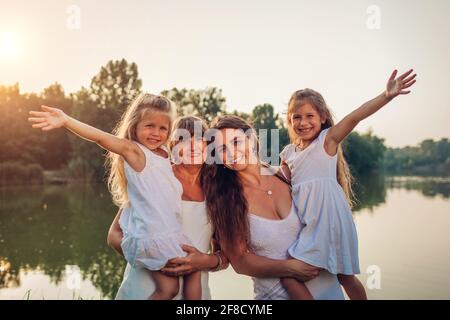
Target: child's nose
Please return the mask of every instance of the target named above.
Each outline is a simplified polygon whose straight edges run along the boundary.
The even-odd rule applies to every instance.
[[[303,126],[307,124],[307,120],[305,119],[301,119],[300,122],[300,126]]]

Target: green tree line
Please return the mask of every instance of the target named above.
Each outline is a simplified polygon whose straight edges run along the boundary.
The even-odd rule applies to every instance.
[[[409,146],[401,148],[390,148],[386,150],[383,165],[387,172],[394,173],[427,174],[448,175],[450,172],[450,143],[447,137],[439,140],[426,139],[416,146]]]
[[[76,92],[67,94],[59,83],[52,84],[40,93],[21,93],[18,84],[10,86],[0,86],[0,109],[2,113],[0,120],[0,181],[11,183],[15,181],[43,182],[43,171],[61,170],[71,180],[101,181],[105,178],[104,159],[105,151],[93,144],[78,138],[64,130],[58,130],[49,133],[33,130],[27,120],[29,110],[37,110],[41,104],[58,107],[78,119],[106,131],[111,132],[128,104],[142,91],[142,81],[139,77],[138,66],[123,59],[108,62],[92,79],[88,87],[83,87]],[[431,164],[447,172],[449,167],[449,144],[447,138],[436,142],[432,140],[425,140],[417,147],[408,147],[400,149],[387,149],[383,140],[370,132],[363,134],[353,132],[344,142],[344,151],[352,170],[356,174],[385,168],[392,172],[411,171],[415,168],[422,168]],[[160,92],[176,102],[178,115],[197,115],[209,122],[217,115],[234,114],[251,121],[258,132],[262,129],[268,130],[266,135],[261,134],[262,143],[262,158],[268,160],[289,142],[288,134],[283,115],[277,114],[273,106],[269,104],[256,105],[250,114],[238,111],[228,112],[222,90],[215,87],[208,87],[204,89],[173,88]],[[269,129],[279,129],[279,134],[272,136]],[[279,150],[272,150],[278,144],[272,139],[278,139]]]

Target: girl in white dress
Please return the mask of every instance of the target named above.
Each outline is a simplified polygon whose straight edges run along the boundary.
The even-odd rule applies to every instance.
[[[173,125],[173,133],[169,143],[173,159],[181,159],[180,163],[172,166],[175,177],[179,180],[183,187],[183,194],[181,199],[173,198],[172,201],[181,201],[181,224],[184,234],[190,238],[194,247],[183,246],[184,250],[188,253],[187,257],[173,259],[168,261],[167,268],[174,267],[178,268],[183,266],[180,259],[188,259],[189,263],[195,262],[195,270],[200,270],[201,274],[202,294],[202,300],[210,300],[211,296],[208,280],[210,271],[218,271],[227,267],[228,263],[226,259],[212,239],[212,227],[208,220],[204,198],[203,191],[200,185],[199,176],[206,157],[206,142],[203,138],[208,128],[202,119],[192,116],[185,116],[177,119]],[[148,272],[142,267],[127,264],[121,284],[115,299],[137,300],[146,299],[155,289],[154,281],[148,276]],[[108,236],[108,244],[123,256],[120,245],[123,235],[119,222],[120,211],[111,226]],[[178,276],[180,280],[180,292],[183,288],[182,278]],[[182,299],[180,293],[173,299]],[[190,271],[185,269],[183,273]],[[201,258],[196,260],[197,256]]]
[[[140,266],[148,269],[156,287],[149,299],[171,299],[179,293],[179,278],[166,276],[160,271],[171,258],[186,256],[180,245],[192,243],[183,233],[179,220],[181,205],[182,186],[173,174],[168,152],[165,146],[170,133],[175,109],[171,101],[165,97],[142,93],[126,110],[115,130],[116,135],[107,133],[69,117],[60,109],[42,106],[43,112],[31,111],[32,117],[28,120],[34,123],[32,128],[40,128],[45,131],[63,127],[109,151],[108,160],[110,171],[108,183],[115,203],[124,209],[119,222],[123,231],[122,250],[127,261],[133,266]],[[199,271],[184,277],[183,295],[185,299],[201,299],[201,284]]]
[[[351,211],[351,176],[346,162],[341,151],[340,144],[361,120],[367,118],[400,94],[406,94],[411,91],[404,90],[414,84],[416,75],[410,70],[396,79],[397,71],[395,70],[388,81],[386,89],[382,94],[364,104],[335,125],[330,112],[322,96],[316,91],[309,89],[296,91],[291,97],[288,107],[288,126],[291,142],[280,154],[282,161],[281,169],[291,181],[294,201],[301,221],[304,226],[297,240],[289,249],[289,254],[294,258],[338,275],[339,282],[343,285],[350,299],[367,299],[364,287],[355,275],[360,273],[359,267],[357,234]],[[281,281],[293,299],[311,298],[304,284],[287,277]]]

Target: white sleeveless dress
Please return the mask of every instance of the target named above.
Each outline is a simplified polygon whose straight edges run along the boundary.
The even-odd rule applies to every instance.
[[[122,249],[127,262],[134,266],[142,266],[150,270],[159,270],[164,267],[169,259],[186,255],[179,244],[191,244],[190,240],[182,233],[179,217],[181,209],[181,198],[183,191],[181,184],[173,173],[170,160],[154,153],[141,144],[136,143],[145,154],[145,168],[139,172],[134,171],[125,160],[124,167],[127,180],[127,186],[129,202],[122,212],[119,222],[123,232]]]
[[[261,217],[253,214],[249,214],[250,236],[250,245],[253,251],[256,255],[263,256],[268,258],[281,260],[289,258],[288,249],[297,239],[301,232],[302,226],[296,212],[295,206],[293,202],[290,213],[286,218],[279,220],[274,220]],[[324,269],[319,276],[305,284],[313,296],[315,300],[343,300],[344,296],[336,275],[333,275]],[[279,278],[257,278],[253,277],[255,300],[285,300],[289,299],[289,295],[282,285]]]
[[[298,209],[298,215],[304,227],[297,240],[289,249],[290,256],[309,264],[326,269],[331,273],[351,275],[360,273],[358,253],[358,241],[356,228],[353,220],[352,213],[344,192],[337,180],[337,155],[329,156],[324,149],[324,142],[328,129],[324,129],[319,135],[304,151],[297,150],[294,144],[287,145],[280,155],[281,159],[287,163],[291,172],[292,196],[294,202]]]
[[[194,247],[205,253],[209,253],[212,234],[212,227],[208,221],[205,202],[181,201],[181,224],[183,233],[190,238]],[[149,273],[144,267],[134,266],[127,264],[121,285],[116,296],[116,300],[145,300],[155,291],[155,285]],[[211,299],[210,289],[208,283],[209,279],[207,271],[201,271],[202,297],[203,301]],[[174,299],[181,299],[182,295],[182,278],[180,278],[180,289],[178,294]]]

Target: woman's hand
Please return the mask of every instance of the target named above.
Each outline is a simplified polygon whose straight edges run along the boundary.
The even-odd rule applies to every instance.
[[[210,257],[210,255],[203,253],[194,247],[187,245],[183,245],[182,248],[188,255],[185,257],[179,257],[169,260],[165,267],[161,271],[165,274],[169,276],[182,276],[194,272],[202,270],[209,269],[208,264],[208,260]]]
[[[293,259],[288,259],[290,260],[286,260],[288,264],[289,268],[293,274],[292,277],[300,281],[305,282],[306,282],[313,279],[317,277],[322,269],[311,265],[299,260]]]
[[[413,69],[411,69],[404,73],[396,79],[397,71],[398,70],[394,70],[390,77],[386,86],[385,94],[386,98],[391,99],[401,94],[409,94],[411,90],[404,90],[412,86],[416,82],[415,78],[416,74],[409,76],[413,71]]]
[[[34,123],[31,128],[39,128],[44,131],[48,131],[54,129],[62,127],[67,123],[68,117],[62,110],[42,105],[41,107],[44,112],[36,111],[31,111],[29,112],[33,117],[28,118],[28,121]]]

